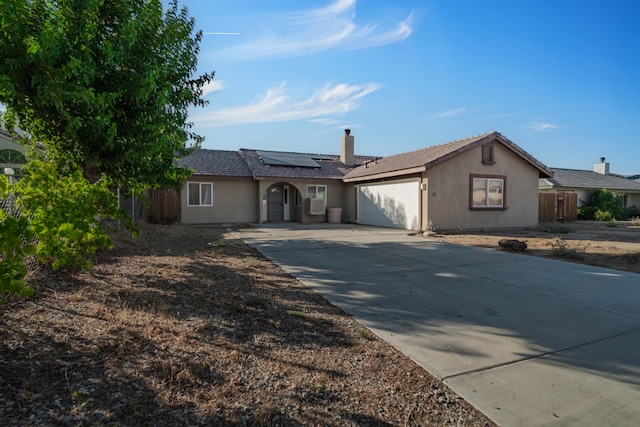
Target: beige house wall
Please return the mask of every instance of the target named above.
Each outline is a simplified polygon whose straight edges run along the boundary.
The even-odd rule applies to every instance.
[[[192,176],[183,187],[181,191],[181,222],[187,224],[242,223],[256,223],[259,217],[258,192],[258,186],[252,178],[240,179],[230,179],[214,177]],[[187,186],[188,182],[213,182],[212,206],[187,206]]]
[[[496,142],[494,146],[495,164],[485,166],[482,162],[482,147],[479,146],[446,161],[428,170],[423,178],[423,183],[427,184],[423,196],[423,228],[427,227],[430,220],[437,229],[465,229],[515,227],[522,227],[536,225],[538,220],[538,183],[539,171],[530,164],[501,144]],[[489,175],[501,175],[506,177],[506,210],[470,210],[470,174]]]
[[[631,207],[635,206],[636,207],[640,207],[640,193],[626,193],[627,201],[627,207]]]
[[[334,180],[295,180],[287,181],[280,178],[275,179],[265,179],[259,181],[259,198],[260,202],[259,217],[259,222],[267,222],[267,190],[273,185],[288,185],[290,188],[290,221],[299,222],[307,224],[327,222],[327,215],[309,215],[305,210],[305,204],[304,202],[307,197],[307,185],[327,185],[327,202],[326,204],[328,208],[337,207],[343,207],[345,187],[342,181]],[[295,190],[298,190],[300,197],[296,198]]]
[[[356,219],[356,213],[357,187],[356,183],[345,183],[343,189],[343,200],[342,204],[343,208],[342,217],[342,221],[346,223],[355,223]]]

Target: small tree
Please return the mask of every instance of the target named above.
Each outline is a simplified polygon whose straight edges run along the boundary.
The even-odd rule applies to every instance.
[[[15,187],[18,194],[17,201],[23,213],[30,218],[31,225],[37,239],[36,254],[41,262],[50,265],[55,269],[67,266],[85,268],[91,266],[91,258],[99,248],[109,248],[113,246],[111,240],[101,225],[101,221],[108,219],[119,219],[125,221],[133,228],[127,215],[118,208],[116,198],[103,181],[93,185],[84,179],[79,170],[61,177],[52,163],[33,159],[26,168],[26,174]]]

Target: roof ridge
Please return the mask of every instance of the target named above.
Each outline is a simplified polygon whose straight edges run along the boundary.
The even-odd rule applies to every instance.
[[[434,145],[432,145],[418,149],[412,150],[391,155],[387,156],[384,156],[378,159],[390,158],[403,155],[420,152],[422,151],[434,149],[438,147],[442,147],[451,144],[459,143],[460,142],[470,140],[476,140],[481,139],[490,135],[494,134],[498,135],[500,133],[496,131],[492,131],[473,136],[462,138]]]
[[[265,149],[258,149],[240,148],[239,151],[243,150],[247,151],[262,152],[281,153],[286,154],[296,154],[315,155],[326,156],[339,157],[339,154],[332,154],[312,153],[306,152],[288,151],[284,151]]]

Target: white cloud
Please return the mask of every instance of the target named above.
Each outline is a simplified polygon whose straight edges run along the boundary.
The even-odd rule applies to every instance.
[[[375,47],[390,44],[406,39],[412,34],[414,17],[413,11],[402,21],[391,24],[389,29],[382,29],[373,24],[366,24],[362,25],[355,22],[355,16],[356,0],[338,0],[323,8],[299,11],[273,16],[273,21],[269,27],[278,29],[276,33],[222,50],[213,55],[230,59],[243,60],[274,56],[284,56],[288,57],[306,55],[329,49],[337,49],[350,50]]]
[[[342,121],[337,119],[325,118],[319,118],[315,119],[311,119],[310,121],[317,124],[322,125],[328,125],[333,126],[338,125],[343,122]]]
[[[459,115],[463,113],[467,110],[466,106],[462,106],[462,107],[441,112],[431,116],[431,119],[438,119],[447,118]]]
[[[547,120],[543,117],[534,119],[528,123],[525,127],[527,131],[534,132],[542,132],[551,131],[567,127],[563,125],[558,125],[551,122]]]
[[[208,111],[190,117],[198,128],[206,128],[255,123],[280,122],[307,119],[325,119],[342,115],[358,107],[358,101],[365,96],[379,89],[381,85],[374,83],[369,83],[358,85],[349,85],[345,84],[327,85],[306,99],[291,99],[286,90],[286,86],[284,82],[279,85],[269,89],[250,104]]]
[[[224,88],[223,84],[221,80],[213,80],[203,86],[203,97],[210,93],[217,91],[218,91]]]

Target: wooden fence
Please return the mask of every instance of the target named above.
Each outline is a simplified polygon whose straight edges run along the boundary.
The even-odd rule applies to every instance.
[[[539,223],[568,222],[573,222],[577,220],[577,193],[539,193]]]
[[[147,221],[152,223],[169,224],[180,221],[181,205],[181,195],[180,191],[164,189],[154,189],[146,192],[146,195],[148,204],[147,213]]]

